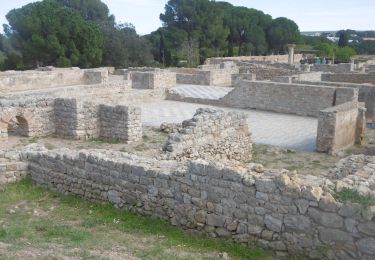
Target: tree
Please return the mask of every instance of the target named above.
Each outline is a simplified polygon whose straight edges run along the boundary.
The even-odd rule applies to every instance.
[[[42,65],[67,66],[94,67],[100,65],[102,58],[102,36],[99,29],[95,24],[85,21],[76,10],[63,7],[53,0],[44,0],[44,1],[29,4],[21,8],[10,11],[6,16],[9,22],[10,26],[6,31],[7,35],[11,40],[18,43],[16,50],[20,51],[25,66],[30,68]]]
[[[195,66],[210,56],[220,56],[225,49],[228,32],[227,28],[223,25],[223,10],[220,9],[216,3],[208,0],[169,0],[165,7],[165,13],[160,15],[164,27],[170,30],[176,31],[178,36],[183,38],[181,39],[176,39],[181,43],[179,47],[181,49],[186,49],[186,55],[189,66]]]
[[[314,47],[315,50],[319,50],[318,51],[317,55],[321,57],[331,58],[333,56],[334,50],[334,46],[332,44],[326,43],[322,43]]]
[[[229,29],[230,33],[228,39],[228,46],[231,46],[227,53],[233,53],[233,47],[238,47],[238,55],[247,55],[256,54],[254,55],[266,54],[268,47],[265,31],[272,20],[271,16],[267,15],[260,11],[243,7],[235,7],[226,3],[220,3],[225,12],[224,19],[224,23]]]
[[[299,41],[300,33],[297,24],[293,21],[283,17],[277,18],[272,21],[268,29],[267,36],[268,42],[270,46],[270,50],[276,52],[285,51],[287,44],[296,43]]]
[[[357,49],[359,54],[374,55],[375,53],[375,41],[363,41],[359,43]]]
[[[336,50],[336,61],[339,63],[348,63],[353,56],[357,54],[356,53],[354,49],[350,47],[346,46],[348,47],[338,48]]]
[[[151,48],[146,40],[137,35],[136,31],[133,25],[129,23],[120,24],[116,24],[114,15],[110,15],[108,6],[100,0],[56,0],[62,5],[68,8],[72,8],[78,11],[85,20],[94,22],[100,29],[103,36],[103,58],[102,65],[120,67],[122,68],[130,66],[148,66],[154,63],[151,54]]]
[[[344,31],[341,31],[339,35],[340,35],[339,37],[338,46],[342,48],[343,47],[345,47],[349,45],[349,36],[348,32]]]

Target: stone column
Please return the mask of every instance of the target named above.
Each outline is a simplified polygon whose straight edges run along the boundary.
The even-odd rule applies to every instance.
[[[287,45],[288,47],[288,54],[289,52],[288,63],[291,65],[295,64],[294,63],[294,48],[297,46],[294,44],[289,44]]]

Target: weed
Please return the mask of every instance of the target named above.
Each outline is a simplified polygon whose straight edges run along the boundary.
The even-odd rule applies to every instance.
[[[375,204],[375,198],[374,196],[366,195],[368,196],[361,195],[358,191],[348,188],[343,188],[342,190],[335,193],[334,196],[336,199],[342,202],[348,202],[357,203],[363,206],[363,207],[367,207],[374,206]]]

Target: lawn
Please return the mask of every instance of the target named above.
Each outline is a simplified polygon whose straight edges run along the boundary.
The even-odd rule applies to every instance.
[[[187,233],[175,227],[160,219],[141,216],[130,211],[117,209],[106,203],[89,202],[77,197],[65,196],[34,186],[29,180],[25,179],[17,183],[0,187],[0,259],[59,259],[63,258],[82,259],[223,259],[228,255],[230,259],[265,259],[272,258],[271,254],[253,245],[241,245],[218,239],[213,239],[200,235]]]

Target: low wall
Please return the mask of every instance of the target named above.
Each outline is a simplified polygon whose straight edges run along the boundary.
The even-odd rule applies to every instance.
[[[111,107],[113,106],[100,105],[89,102],[78,101],[75,99],[64,99],[56,99],[54,105],[56,131],[55,134],[62,137],[77,139],[84,139],[103,138],[107,140],[121,141],[130,143],[141,140],[142,136],[141,112],[140,108],[120,106]]]
[[[21,179],[27,175],[28,171],[28,163],[20,161],[21,157],[20,159],[19,153],[15,153],[2,151],[0,149],[0,186],[9,183],[13,183]]]
[[[176,79],[178,84],[182,84],[201,85],[211,85],[211,75],[210,71],[198,71],[198,70],[193,73],[195,74],[185,73],[177,73],[176,75]]]
[[[116,140],[131,143],[142,139],[142,131],[141,112],[140,108],[133,107],[119,106],[115,106],[99,105],[99,136],[107,140]]]
[[[0,138],[5,139],[8,137],[9,131],[19,135],[30,137],[53,135],[55,128],[53,122],[54,115],[53,106],[53,99],[47,98],[38,98],[36,99],[8,100],[0,100]]]
[[[349,73],[354,71],[355,64],[353,63],[344,63],[342,64],[315,64],[312,66],[310,68],[311,71],[323,72],[338,73]]]
[[[247,122],[247,115],[233,112],[227,113],[221,110],[207,109],[198,109],[193,118],[182,123],[182,129],[177,133],[173,133],[169,134],[168,139],[164,147],[169,159],[176,159],[180,160],[198,158],[205,158],[226,159],[247,162],[251,159],[252,144],[251,139],[251,134]]]
[[[249,109],[257,109],[308,116],[318,117],[319,111],[341,103],[358,100],[358,90],[349,88],[345,89],[341,88],[315,86],[311,85],[293,84],[269,82],[251,81],[243,80],[233,90],[220,100],[225,105],[231,107]],[[337,92],[339,95],[340,99],[336,99]]]
[[[171,88],[176,86],[176,73],[165,70],[163,72],[162,70],[158,70],[156,71],[148,71],[144,72],[136,71],[130,72],[130,76],[132,81],[132,87],[136,89],[166,89]]]
[[[321,80],[323,81],[340,82],[355,83],[362,84],[367,83],[375,85],[375,74],[370,74],[372,73],[366,74],[355,73],[347,74],[349,73],[344,73],[342,74],[322,74],[322,76]]]
[[[14,91],[22,91],[36,89],[41,89],[53,87],[66,86],[85,84],[99,84],[104,82],[108,77],[108,69],[98,69],[82,70],[78,68],[59,69],[55,68],[51,68],[50,70],[44,71],[32,70],[34,71],[12,71],[0,72],[0,90],[4,93],[11,93]]]
[[[350,147],[356,143],[361,145],[364,138],[365,124],[365,109],[358,106],[358,103],[351,102],[343,104],[320,111],[318,119],[318,132],[316,146],[318,152],[322,152],[335,153]]]
[[[295,254],[304,254],[311,258],[324,258],[328,255],[340,259],[373,259],[375,255],[375,233],[374,229],[375,211],[374,207],[362,208],[358,203],[342,203],[335,200],[329,192],[331,184],[335,186],[331,181],[322,177],[298,175],[285,171],[269,170],[259,173],[240,167],[230,168],[200,160],[179,164],[174,161],[159,161],[118,152],[100,151],[82,151],[62,150],[60,151],[42,151],[28,152],[25,156],[29,163],[29,174],[35,183],[61,193],[77,195],[93,200],[109,201],[118,207],[130,206],[142,214],[153,215],[164,218],[174,225],[190,230],[198,231],[244,243],[255,241],[262,246],[281,252]],[[375,157],[367,157],[369,165],[375,163]],[[353,165],[353,158],[348,162]]]
[[[271,62],[288,63],[288,59],[289,55],[272,55],[268,56],[248,56],[228,57],[208,58],[205,62],[205,64],[216,64],[225,62],[229,61],[238,62],[244,61],[253,62]],[[294,59],[296,62],[302,59],[303,55],[301,54],[294,54]]]
[[[323,86],[327,86],[341,88],[339,87],[350,88],[354,88],[359,90],[359,94],[358,99],[360,102],[364,102],[367,110],[366,113],[366,117],[371,120],[374,114],[373,112],[375,108],[375,85],[367,84],[357,84],[353,83],[335,82],[321,81],[317,82],[303,81],[297,79],[293,79],[293,82],[299,84],[318,85]]]

